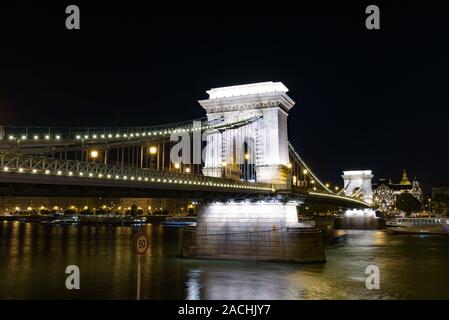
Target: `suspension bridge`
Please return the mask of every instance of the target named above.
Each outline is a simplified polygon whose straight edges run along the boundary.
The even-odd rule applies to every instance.
[[[151,196],[162,194],[168,197],[178,197],[180,193],[189,192],[188,196],[230,198],[252,196],[298,196],[323,199],[322,201],[336,202],[349,207],[368,207],[369,203],[360,198],[358,193],[346,197],[342,191],[334,192],[323,183],[287,139],[286,122],[282,128],[265,123],[264,110],[268,110],[267,121],[273,121],[273,111],[286,118],[285,107],[275,99],[275,104],[268,107],[257,105],[273,103],[270,99],[257,101],[256,106],[242,111],[233,111],[243,106],[245,95],[230,97],[238,103],[231,104],[232,111],[218,112],[209,109],[208,118],[164,125],[145,127],[121,127],[117,128],[79,127],[62,128],[54,127],[24,127],[2,126],[0,132],[0,192],[4,195],[65,195],[73,195],[83,192],[89,195],[110,192],[132,197]],[[208,147],[204,159],[194,163],[192,155],[186,162],[185,157],[175,162],[170,157],[170,150],[179,142],[170,138],[177,134],[188,135],[192,141],[195,134],[205,137]],[[216,103],[224,97],[201,101],[205,104]],[[261,93],[246,95],[257,100]],[[275,92],[275,96],[281,94],[285,100],[285,92]],[[201,153],[206,150],[203,140]],[[241,90],[246,86],[235,86]],[[94,188],[89,193],[89,186]],[[273,138],[277,141],[267,141]]]
[[[280,81],[259,83],[212,89],[208,91],[209,99],[198,101],[207,113],[205,118],[171,124],[145,127],[26,127],[2,126],[0,132],[0,195],[7,196],[15,195],[38,196],[45,195],[78,196],[155,197],[189,198],[204,202],[203,211],[199,217],[195,256],[204,257],[228,257],[235,248],[223,249],[223,242],[228,243],[228,238],[213,243],[201,241],[202,237],[220,233],[224,230],[233,234],[242,230],[257,232],[298,228],[296,209],[305,199],[322,203],[334,203],[346,208],[368,208],[372,205],[357,192],[350,194],[344,192],[349,183],[342,190],[332,191],[303,159],[288,139],[287,124],[288,111],[296,104],[287,94],[288,90]],[[273,254],[264,252],[257,257],[269,257]],[[297,253],[283,253],[293,259]],[[237,241],[245,243],[246,238]]]

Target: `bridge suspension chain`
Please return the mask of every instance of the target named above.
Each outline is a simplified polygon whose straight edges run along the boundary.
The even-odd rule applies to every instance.
[[[169,136],[173,133],[192,132],[199,130],[225,130],[246,125],[255,121],[262,116],[258,115],[230,122],[223,122],[223,118],[216,121],[208,121],[203,118],[194,120],[171,124],[146,127],[115,127],[94,128],[72,127],[63,128],[55,127],[25,127],[3,126],[1,128],[0,140],[5,140],[11,142],[34,143],[36,144],[60,142],[68,143],[69,142],[106,142],[126,139],[127,140],[140,140],[153,137],[165,137]],[[201,121],[201,127],[194,127],[194,121]]]
[[[320,186],[324,188],[327,192],[332,193],[333,193],[310,169],[310,168],[300,156],[299,154],[289,140],[288,145],[289,149],[294,157],[308,172],[315,180]]]

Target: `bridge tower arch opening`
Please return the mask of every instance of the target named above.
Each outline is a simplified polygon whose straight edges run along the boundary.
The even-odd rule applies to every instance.
[[[228,129],[223,131],[208,132],[206,140],[209,150],[206,151],[203,172],[205,176],[223,177],[224,171],[227,177],[240,179],[242,174],[240,165],[245,163],[246,150],[244,142],[253,141],[252,145],[254,150],[249,154],[253,154],[253,158],[246,159],[246,163],[250,161],[254,164],[255,176],[258,182],[281,184],[287,184],[289,170],[288,165],[289,161],[287,123],[288,112],[296,103],[287,95],[288,89],[280,82],[270,82],[257,83],[216,88],[207,91],[209,99],[199,101],[200,105],[206,110],[208,121],[213,122],[221,121],[228,122],[244,121],[246,119],[257,119],[241,127]],[[237,157],[231,154],[237,152]]]

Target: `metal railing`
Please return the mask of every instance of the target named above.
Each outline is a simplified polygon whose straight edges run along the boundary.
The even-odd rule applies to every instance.
[[[74,160],[61,160],[52,158],[31,156],[22,154],[0,153],[0,173],[13,173],[22,174],[45,175],[106,179],[145,183],[155,183],[179,185],[186,184],[200,186],[204,186],[205,189],[222,188],[226,188],[245,191],[246,192],[271,192],[274,190],[271,184],[252,182],[239,181],[230,179],[204,176],[199,174],[192,174],[171,172],[151,169],[144,169],[132,167],[124,167],[92,162],[85,162]]]

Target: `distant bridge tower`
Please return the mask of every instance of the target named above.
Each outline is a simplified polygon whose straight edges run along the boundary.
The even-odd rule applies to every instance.
[[[371,204],[373,203],[372,179],[373,177],[371,170],[359,170],[357,171],[344,171],[342,177],[344,180],[344,192],[346,196],[362,195],[364,201]]]
[[[206,111],[209,122],[224,120],[226,122],[232,122],[252,118],[260,118],[243,127],[210,133],[207,137],[207,143],[203,173],[208,176],[221,177],[225,176],[235,178],[240,178],[240,165],[245,156],[254,163],[257,181],[278,184],[283,184],[287,183],[289,168],[288,170],[289,156],[288,149],[287,118],[289,110],[293,107],[294,101],[285,93],[289,90],[280,82],[264,82],[244,85],[216,88],[207,91],[210,99],[198,101]],[[250,153],[245,155],[246,149],[250,149]]]

